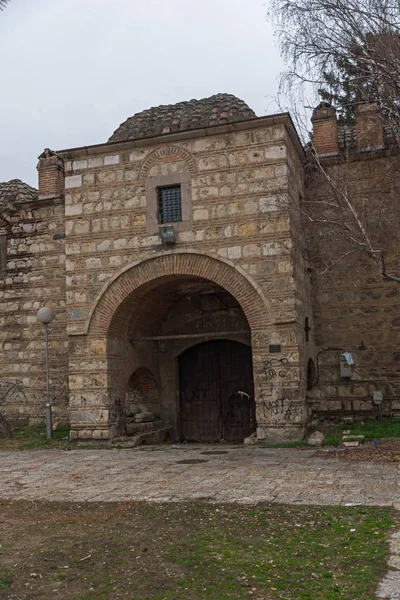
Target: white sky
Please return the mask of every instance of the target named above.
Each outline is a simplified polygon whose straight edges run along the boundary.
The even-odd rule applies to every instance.
[[[6,10],[0,13],[1,90],[0,95],[0,182],[18,178],[37,187],[36,157],[46,148],[59,149],[105,142],[122,121],[137,112],[154,106],[209,96],[218,93],[232,93],[246,101],[258,116],[278,111],[273,99],[277,92],[277,76],[284,68],[274,42],[271,28],[266,19],[267,7],[264,0],[12,0]]]

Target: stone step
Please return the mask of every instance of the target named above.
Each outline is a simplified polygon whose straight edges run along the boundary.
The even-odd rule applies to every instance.
[[[139,423],[132,421],[127,420],[126,425],[126,433],[128,436],[135,435],[146,432],[154,431],[154,430],[162,428],[164,424],[160,419],[156,421]]]
[[[344,441],[343,444],[343,446],[348,447],[356,447],[360,446],[360,442],[358,441]]]
[[[111,445],[115,447],[116,446],[124,448],[133,448],[138,446],[142,444],[147,444],[151,445],[170,441],[173,431],[173,427],[164,427],[153,431],[143,432],[137,435],[129,437],[125,437],[115,438],[111,441]]]
[[[343,435],[342,437],[342,441],[357,441],[362,442],[365,440],[365,436],[363,435],[354,435],[348,434],[350,435]]]

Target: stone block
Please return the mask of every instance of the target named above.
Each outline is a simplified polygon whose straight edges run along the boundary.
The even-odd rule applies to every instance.
[[[78,203],[79,204],[67,205],[65,208],[65,215],[68,216],[74,216],[82,214],[83,210],[83,205]]]
[[[281,145],[279,146],[271,146],[265,149],[264,151],[264,155],[265,159],[276,160],[285,158],[287,154],[286,147],[287,146]]]
[[[71,176],[65,177],[65,189],[69,189],[81,187],[82,185],[82,176],[80,175],[75,175]]]
[[[400,537],[395,537],[393,535],[389,541],[390,549],[390,553],[394,555],[400,556]],[[400,533],[399,531],[398,534]]]
[[[81,440],[85,440],[92,439],[92,430],[88,429],[84,429],[82,430],[78,430],[77,432],[78,436],[77,439]]]
[[[77,170],[87,169],[88,167],[88,161],[86,160],[77,160],[73,161],[73,166],[72,168],[74,171]]]
[[[236,215],[240,213],[240,206],[238,202],[231,202],[233,203],[229,203],[227,207],[227,213],[229,216],[233,216]]]
[[[77,235],[80,235],[88,233],[90,229],[90,222],[87,220],[77,220],[75,224],[74,231]]]
[[[323,433],[319,431],[316,431],[311,434],[307,440],[307,444],[310,446],[314,446],[316,447],[323,446],[325,441],[325,437]]]
[[[88,161],[88,167],[91,168],[96,168],[101,167],[105,164],[104,163],[103,157],[93,157],[95,158],[90,158]]]
[[[149,149],[142,149],[138,150],[135,150],[130,153],[129,157],[129,161],[132,162],[142,162],[147,156],[149,152]]]
[[[390,567],[399,571],[400,571],[400,556],[394,555],[393,555],[389,557],[388,562],[389,567]],[[400,592],[398,597],[399,599],[400,597]]]
[[[268,242],[270,243],[263,244],[263,255],[266,256],[272,256],[286,254],[290,251],[290,248],[285,244],[281,242]]]
[[[261,255],[261,248],[259,245],[255,244],[248,244],[243,247],[243,256],[246,257],[257,257]]]
[[[93,185],[95,181],[95,178],[94,174],[90,173],[83,175],[82,179],[83,185]]]
[[[209,216],[209,212],[208,209],[201,208],[202,209],[194,209],[193,212],[193,220],[196,221],[204,220],[208,220]]]
[[[228,251],[227,252],[228,258],[233,259],[237,259],[241,257],[242,253],[242,248],[239,246],[230,246],[232,247],[228,247]]]
[[[244,212],[249,215],[251,214],[255,214],[257,213],[259,209],[259,205],[257,201],[252,199],[253,200],[249,200],[244,203]]]
[[[136,423],[141,423],[154,421],[155,417],[154,413],[148,412],[143,412],[145,413],[141,413],[135,414],[135,415],[134,419]]]
[[[120,160],[120,156],[118,155],[111,155],[109,156],[105,156],[104,159],[104,166],[116,165],[119,164]]]
[[[205,199],[205,198],[218,196],[219,192],[218,187],[214,186],[207,186],[209,187],[204,187],[200,189],[200,198]]]
[[[278,200],[276,196],[269,196],[271,197],[266,197],[260,198],[259,202],[259,206],[260,212],[264,213],[269,212],[274,212],[278,210],[279,210],[279,204]]]
[[[235,234],[240,237],[248,237],[253,236],[257,234],[257,224],[253,222],[248,222],[250,223],[246,223],[239,225],[235,226]]]

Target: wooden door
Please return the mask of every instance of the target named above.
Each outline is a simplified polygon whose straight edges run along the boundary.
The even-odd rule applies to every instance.
[[[179,358],[180,418],[181,439],[186,441],[213,442],[223,439],[230,441],[241,441],[255,430],[255,411],[251,348],[241,343],[225,340],[216,340],[197,345],[186,352]]]

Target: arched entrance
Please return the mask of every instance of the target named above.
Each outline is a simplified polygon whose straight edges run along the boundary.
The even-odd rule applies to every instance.
[[[243,388],[242,382],[235,380],[227,398],[231,421],[237,417],[239,425],[227,427],[227,417],[220,412],[219,419],[225,418],[224,439],[241,439],[254,430],[254,423],[249,409],[245,420],[244,395],[236,392],[244,392],[255,399],[258,438],[264,439],[269,431],[288,429],[290,436],[302,435],[303,425],[304,400],[299,391],[298,365],[293,350],[296,344],[296,332],[274,325],[274,316],[262,290],[249,274],[229,261],[194,251],[175,250],[136,262],[124,268],[107,282],[85,319],[71,325],[69,373],[70,389],[70,417],[73,434],[76,438],[108,439],[123,434],[119,425],[124,422],[124,409],[130,378],[137,369],[144,368],[153,374],[158,385],[160,421],[173,428],[175,438],[181,435],[178,363],[181,355],[198,344],[213,340],[231,340],[246,345],[247,363],[253,367],[254,393]],[[285,381],[285,395],[276,402],[276,388],[267,380],[265,368],[271,345],[279,341],[288,364],[281,376]],[[221,406],[227,400],[219,400]]]
[[[214,340],[196,345],[182,354],[179,359],[180,434],[181,441],[213,442],[222,440],[240,442],[256,430],[256,426],[252,356],[251,348],[244,344],[229,340]]]

